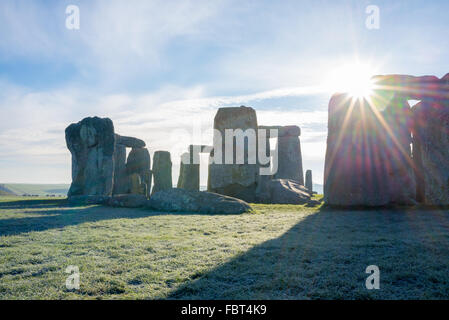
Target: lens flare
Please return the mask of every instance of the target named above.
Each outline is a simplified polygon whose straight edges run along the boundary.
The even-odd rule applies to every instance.
[[[355,98],[368,98],[373,92],[374,84],[371,77],[377,73],[367,65],[357,63],[352,64],[347,64],[340,66],[330,73],[326,81],[326,86],[329,91],[333,93],[346,93]]]

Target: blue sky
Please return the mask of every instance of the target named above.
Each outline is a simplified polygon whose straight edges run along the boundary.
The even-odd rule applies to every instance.
[[[331,92],[319,90],[332,70],[358,60],[370,65],[377,73],[433,74],[441,77],[449,71],[449,21],[446,16],[449,9],[448,1],[285,1],[235,1],[231,0],[187,1],[99,1],[1,0],[0,9],[0,182],[70,183],[70,154],[65,146],[64,130],[69,124],[94,115],[111,117],[118,133],[144,138],[151,152],[158,150],[173,150],[173,176],[177,180],[179,155],[190,141],[186,138],[196,125],[210,130],[216,109],[221,106],[247,105],[257,109],[259,123],[266,125],[301,125],[304,169],[313,169],[315,183],[322,183],[327,122],[327,105]],[[80,30],[69,30],[65,27],[66,7],[69,3],[80,7]],[[367,5],[377,5],[380,10],[380,30],[368,30],[365,25]],[[202,141],[191,141],[211,144],[210,132],[206,132]]]

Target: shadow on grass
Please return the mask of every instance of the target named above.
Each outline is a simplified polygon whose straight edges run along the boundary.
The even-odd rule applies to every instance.
[[[127,218],[141,218],[151,215],[151,213],[143,210],[123,209],[108,208],[102,207],[95,206],[83,208],[73,208],[43,210],[25,211],[24,213],[37,215],[35,217],[13,218],[0,220],[0,236],[7,236],[16,235],[27,232],[42,231],[80,224],[87,222],[92,222],[104,220]]]
[[[449,297],[449,233],[449,216],[446,211],[430,211],[382,209],[363,211],[332,210],[326,207],[316,213],[308,216],[281,236],[258,245],[213,270],[192,275],[189,281],[180,286],[169,295],[167,299],[442,299]],[[377,265],[381,272],[381,290],[367,290],[364,284],[368,275],[365,271],[368,265]]]
[[[58,228],[63,228],[67,226],[81,224],[87,222],[94,222],[103,220],[120,219],[125,218],[130,219],[134,219],[160,215],[197,215],[200,213],[188,212],[166,212],[154,211],[147,209],[115,208],[95,205],[91,206],[80,206],[68,204],[66,200],[28,200],[12,201],[0,203],[0,210],[7,209],[20,210],[20,214],[37,215],[31,217],[0,219],[0,236],[10,236],[28,232],[41,231]]]
[[[65,199],[41,199],[37,200],[26,200],[8,201],[0,202],[0,210],[3,209],[9,209],[32,208],[49,208],[67,206],[67,200]]]
[[[363,206],[330,206],[323,204],[320,209],[322,211],[326,211],[339,212],[343,211],[347,212],[356,211],[383,211],[396,212],[411,211],[409,212],[418,211],[444,211],[449,212],[449,205],[440,205],[442,206],[434,205],[419,204],[408,206],[395,205],[377,206],[373,206],[369,207]]]

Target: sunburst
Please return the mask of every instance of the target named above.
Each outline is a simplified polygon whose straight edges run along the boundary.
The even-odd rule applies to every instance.
[[[372,80],[372,76],[376,74],[376,70],[369,65],[357,62],[355,63],[350,63],[341,65],[336,68],[330,73],[325,81],[325,86],[327,90],[333,93],[345,93],[354,98],[368,98],[373,92],[375,84]]]

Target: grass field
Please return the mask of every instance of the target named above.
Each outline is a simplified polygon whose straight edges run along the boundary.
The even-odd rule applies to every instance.
[[[139,209],[108,208],[99,206],[77,207],[65,205],[63,200],[49,199],[28,200],[2,197],[0,201],[0,299],[285,299],[436,299],[449,298],[449,216],[447,211],[418,209],[394,210],[342,211],[284,205],[254,205],[256,213],[237,215],[170,214]],[[373,264],[380,267],[380,290],[365,289],[366,267]],[[80,268],[80,289],[76,291],[66,290],[66,269],[70,264]]]

